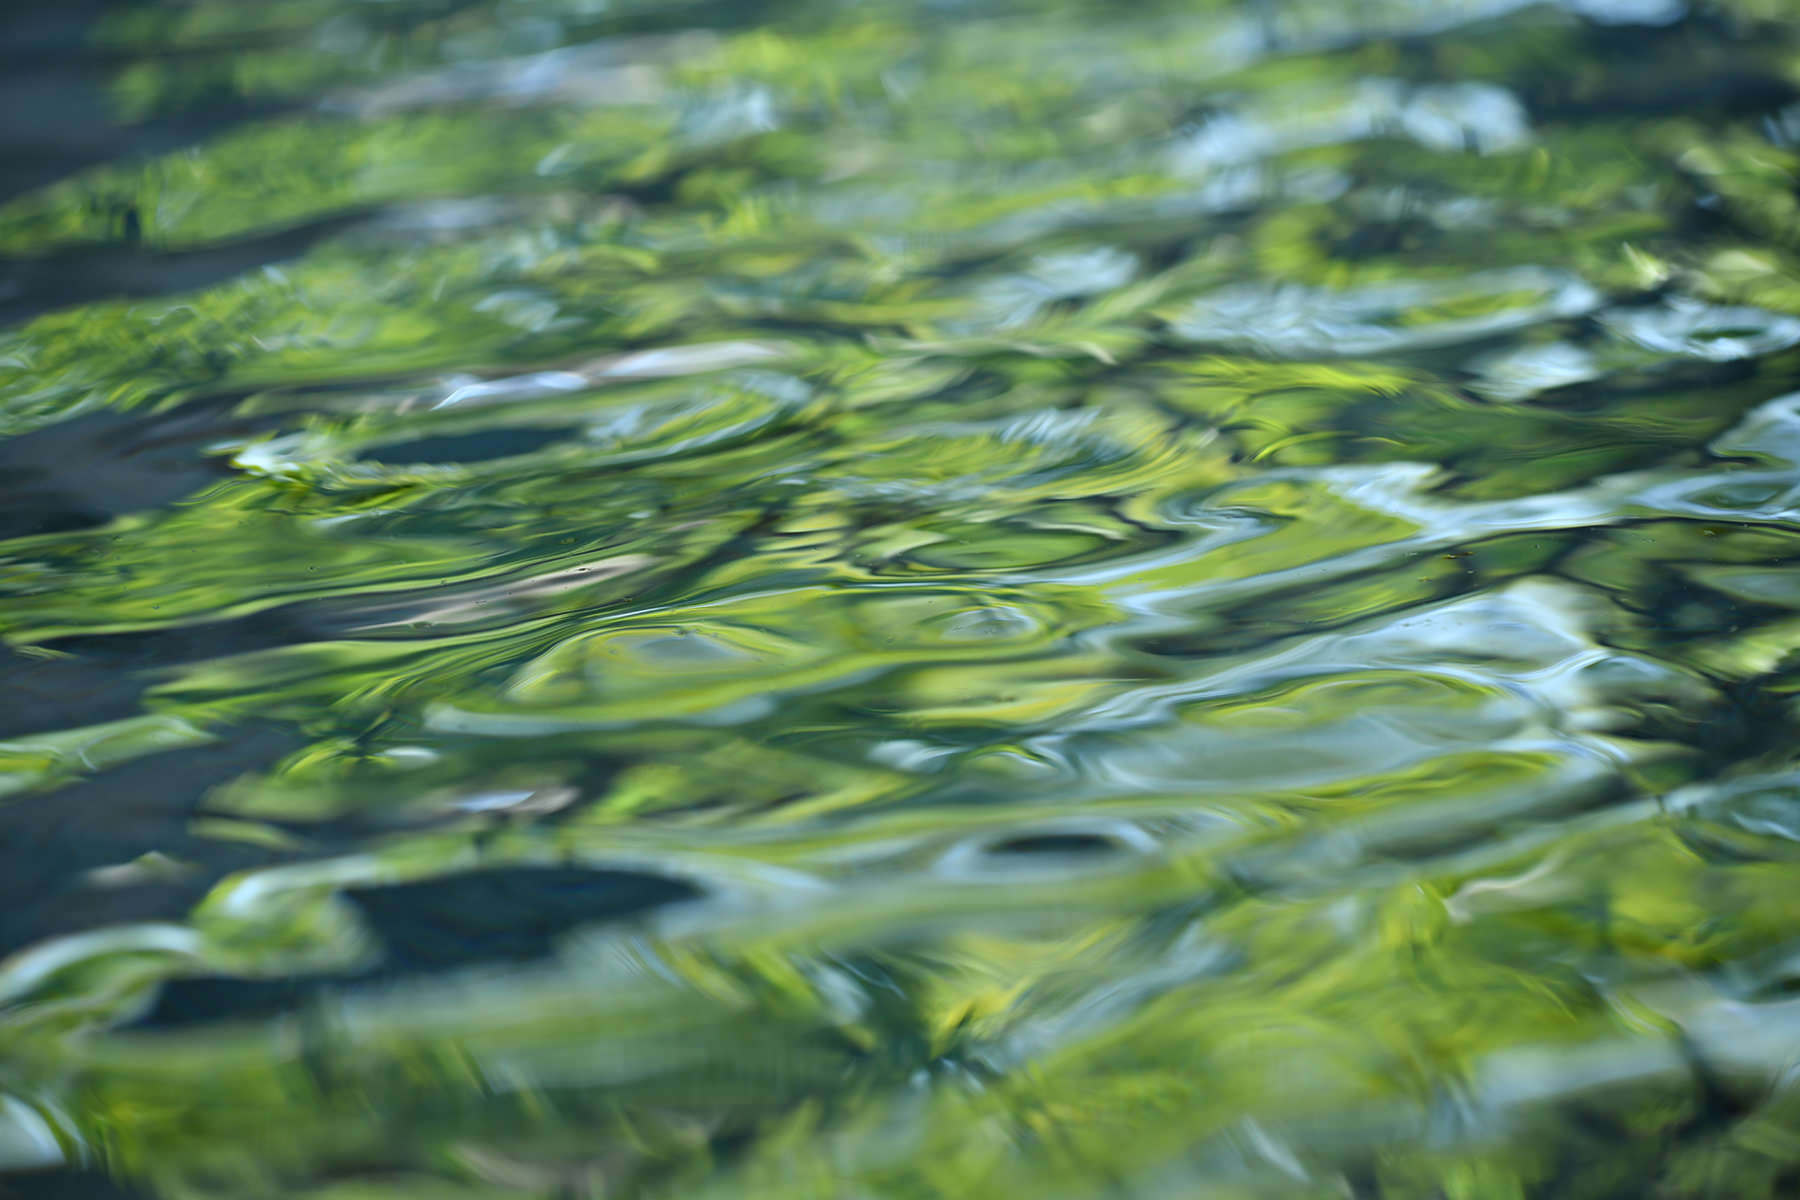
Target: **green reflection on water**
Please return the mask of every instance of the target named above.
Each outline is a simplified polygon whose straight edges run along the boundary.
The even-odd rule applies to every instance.
[[[1800,511],[1800,35],[1773,0],[1382,3],[709,4],[199,0],[120,7],[96,27],[126,119],[231,111],[237,123],[184,150],[97,166],[0,206],[0,252],[71,281],[63,302],[0,331],[0,663],[20,700],[0,728],[0,831],[15,881],[0,891],[0,1170],[71,1162],[154,1196],[334,1200],[625,1196],[1785,1196],[1800,1187],[1796,1054],[1795,512]]]

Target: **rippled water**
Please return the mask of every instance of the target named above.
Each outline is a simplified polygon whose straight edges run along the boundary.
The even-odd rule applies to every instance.
[[[592,1197],[1732,1197],[1800,1195],[1800,22],[1786,0],[1147,0],[1127,6],[1084,0],[266,0],[87,1],[8,18],[0,303],[0,1196],[203,1200],[573,1200]]]

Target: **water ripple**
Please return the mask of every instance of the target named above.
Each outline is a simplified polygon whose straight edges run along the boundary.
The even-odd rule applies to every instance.
[[[92,33],[117,112],[145,137],[207,114],[192,145],[117,158],[0,204],[0,673],[16,701],[0,722],[0,1185],[174,1197],[1013,1196],[1760,1197],[1795,1191],[1796,705],[1800,657],[1800,286],[1795,22],[1770,0],[1151,3],[723,2],[195,0],[116,7]]]

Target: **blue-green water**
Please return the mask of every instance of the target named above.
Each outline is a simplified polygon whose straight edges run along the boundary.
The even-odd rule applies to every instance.
[[[1800,19],[1787,0],[1264,0],[835,0],[190,0],[94,3],[6,17],[0,292],[0,1196],[247,1200],[1071,1197],[1744,1198],[1800,1195]]]

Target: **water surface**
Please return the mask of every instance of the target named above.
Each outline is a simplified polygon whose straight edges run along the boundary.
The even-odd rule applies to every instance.
[[[569,1200],[592,1197],[1734,1197],[1800,1194],[1800,657],[1800,23],[1784,0],[1263,0],[837,0],[270,0],[71,5],[8,32],[16,80],[66,134],[11,117],[0,244],[0,1195],[208,1200]]]

